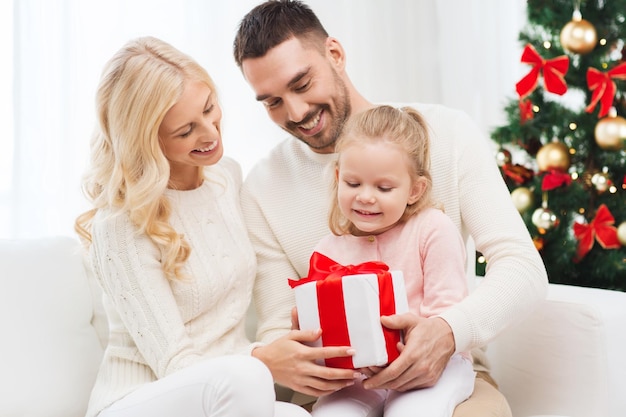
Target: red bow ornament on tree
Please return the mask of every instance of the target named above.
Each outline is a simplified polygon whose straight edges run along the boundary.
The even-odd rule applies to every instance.
[[[555,94],[562,95],[567,91],[567,85],[564,78],[569,68],[569,57],[565,55],[546,60],[541,57],[532,45],[527,44],[524,50],[521,58],[521,62],[533,65],[532,70],[516,84],[516,90],[521,99],[530,94],[537,86],[539,76],[542,71],[545,88],[548,91]]]
[[[570,175],[561,171],[557,170],[551,170],[546,173],[542,181],[542,191],[547,191],[552,190],[558,188],[562,186],[567,186],[571,184],[572,180]]]
[[[613,226],[614,222],[614,218],[605,204],[602,204],[598,209],[596,216],[589,224],[583,224],[575,222],[573,226],[575,237],[579,240],[579,244],[576,255],[575,262],[579,262],[592,248],[595,240],[597,239],[603,249],[616,249],[621,247],[617,234],[617,229]]]
[[[600,118],[606,115],[612,105],[617,88],[615,82],[611,79],[617,79],[626,80],[626,62],[625,62],[604,73],[594,68],[588,68],[586,76],[588,87],[592,92],[591,103],[586,107],[586,112],[591,113],[594,109],[598,102],[600,102],[600,110],[598,116]]]
[[[534,172],[520,164],[509,164],[511,163],[502,165],[502,171],[504,175],[514,181],[516,184],[521,185],[526,183],[530,181],[534,176]]]
[[[533,119],[534,117],[533,108],[532,110],[533,105],[531,101],[532,100],[522,100],[522,98],[519,102],[520,117],[520,121],[522,124],[529,120]]]

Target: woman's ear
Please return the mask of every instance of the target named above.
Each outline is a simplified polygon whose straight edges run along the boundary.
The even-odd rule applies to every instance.
[[[412,205],[420,199],[424,193],[426,189],[426,183],[425,178],[421,177],[416,181],[414,182],[411,188],[407,203],[407,205]]]

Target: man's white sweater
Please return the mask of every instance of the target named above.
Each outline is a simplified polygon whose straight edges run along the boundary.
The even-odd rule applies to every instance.
[[[430,129],[431,168],[434,201],[441,204],[466,241],[471,237],[476,247],[488,260],[486,276],[466,299],[441,315],[453,329],[457,352],[467,351],[484,345],[505,328],[530,312],[547,293],[547,278],[543,263],[518,212],[515,208],[485,138],[466,114],[439,105],[409,104],[424,115]],[[290,312],[295,303],[287,280],[307,276],[309,258],[318,241],[329,232],[327,218],[330,188],[336,154],[316,154],[296,138],[290,137],[275,147],[267,157],[259,162],[248,175],[242,190],[242,209],[257,257],[258,269],[254,295],[259,322],[258,339],[268,343],[291,329]],[[470,288],[474,288],[473,251],[468,258],[468,273]]]

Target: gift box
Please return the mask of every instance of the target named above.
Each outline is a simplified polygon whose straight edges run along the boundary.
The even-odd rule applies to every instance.
[[[401,331],[389,329],[382,326],[380,320],[381,315],[390,315],[408,312],[408,305],[402,271],[390,271],[386,264],[376,261],[353,265],[341,265],[320,253],[314,252],[311,258],[309,276],[299,280],[289,280],[290,285],[294,288],[300,330],[322,329],[321,339],[317,340],[316,346],[352,346],[356,353],[350,357],[329,358],[325,360],[325,366],[352,369],[371,366],[383,366],[392,362],[399,354],[396,344],[402,339]]]

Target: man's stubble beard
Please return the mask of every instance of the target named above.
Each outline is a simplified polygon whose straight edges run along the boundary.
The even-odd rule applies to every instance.
[[[345,84],[336,72],[334,72],[334,80],[342,94],[339,97],[336,102],[336,113],[332,119],[332,123],[330,127],[327,131],[327,136],[326,140],[321,136],[323,132],[313,136],[307,136],[301,135],[296,125],[293,128],[283,127],[283,129],[314,150],[322,150],[331,148],[334,153],[334,146],[342,132],[343,128],[351,113],[351,105],[348,90]],[[324,104],[323,108],[326,115],[330,115],[330,107]],[[311,114],[302,120],[305,124],[313,114]]]

